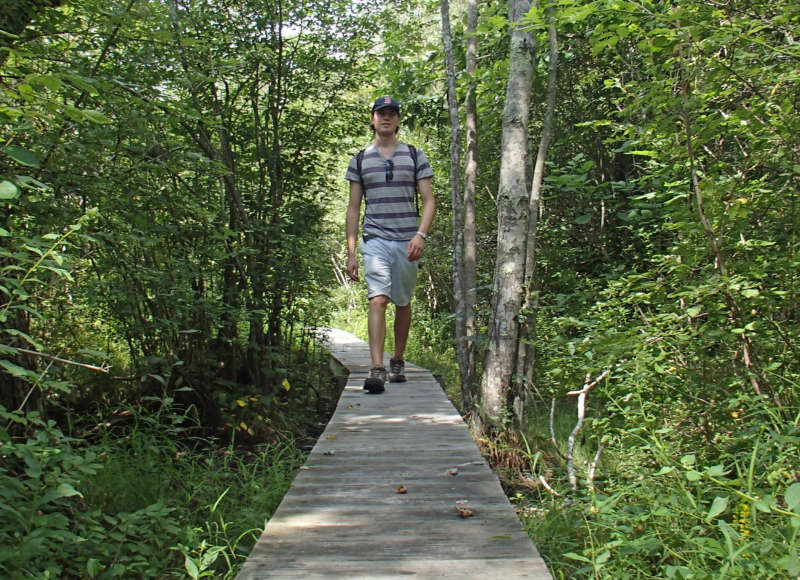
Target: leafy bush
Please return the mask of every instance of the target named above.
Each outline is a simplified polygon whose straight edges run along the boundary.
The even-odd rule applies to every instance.
[[[33,434],[22,442],[14,440],[6,427],[0,431],[0,572],[8,578],[160,578],[211,575],[233,577],[284,494],[304,458],[293,439],[286,439],[249,451],[210,443],[194,448],[183,446],[156,422],[136,413],[128,414],[134,424],[92,446],[64,435],[52,421],[45,422],[34,416],[0,409],[0,420],[29,428]]]

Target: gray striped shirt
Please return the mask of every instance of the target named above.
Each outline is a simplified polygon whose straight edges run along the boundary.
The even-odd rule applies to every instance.
[[[414,174],[414,162],[406,143],[399,142],[390,159],[392,163],[391,174],[386,165],[386,161],[373,144],[366,148],[362,161],[362,176],[365,190],[366,206],[363,224],[363,234],[368,237],[374,236],[390,240],[411,240],[418,228],[418,217],[414,200],[417,181],[433,177],[433,171],[425,154],[417,148],[417,162],[416,181]],[[350,161],[346,176],[347,181],[361,182],[358,172],[356,155]]]

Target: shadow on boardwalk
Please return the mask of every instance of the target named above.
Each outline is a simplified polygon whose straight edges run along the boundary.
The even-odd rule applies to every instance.
[[[376,579],[415,578],[551,579],[547,568],[519,522],[498,481],[481,456],[467,428],[430,372],[407,364],[408,383],[387,384],[387,393],[369,396],[361,389],[370,365],[367,344],[346,332],[333,330],[328,333],[327,348],[351,372],[336,411],[236,579],[278,578],[329,579],[363,578]]]

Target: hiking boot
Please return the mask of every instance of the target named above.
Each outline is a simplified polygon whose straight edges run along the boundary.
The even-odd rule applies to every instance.
[[[406,382],[406,377],[404,373],[405,367],[403,358],[391,358],[390,360],[389,381],[393,383]]]
[[[386,368],[382,366],[374,367],[370,370],[369,376],[365,381],[363,388],[370,394],[379,394],[385,391],[384,385],[386,381],[387,373]]]

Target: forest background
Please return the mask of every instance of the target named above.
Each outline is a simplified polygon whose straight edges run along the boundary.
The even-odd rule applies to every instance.
[[[793,1],[660,1],[456,2],[179,1],[5,0],[0,21],[0,574],[9,578],[233,577],[296,471],[341,387],[313,333],[331,324],[365,335],[364,292],[343,277],[346,160],[369,141],[368,106],[377,95],[391,94],[402,103],[403,139],[425,150],[434,165],[439,213],[422,264],[409,359],[434,369],[467,419],[556,578],[795,578],[799,577],[800,483],[798,186],[800,182],[800,5]]]

